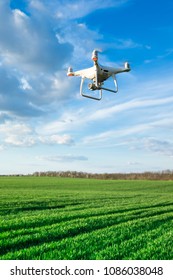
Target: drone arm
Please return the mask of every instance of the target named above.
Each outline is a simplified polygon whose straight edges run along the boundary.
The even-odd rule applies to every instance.
[[[95,70],[94,68],[95,72],[95,83],[96,87],[100,86],[98,84],[98,64],[95,64],[94,66]]]
[[[125,61],[124,68],[121,68],[115,69],[114,74],[123,73],[123,72],[127,72],[131,71],[130,65],[127,61],[126,63]]]
[[[73,71],[73,70],[70,66],[68,69],[67,76],[81,76],[81,77],[85,76],[85,75],[88,70],[88,69],[81,70],[77,71]]]

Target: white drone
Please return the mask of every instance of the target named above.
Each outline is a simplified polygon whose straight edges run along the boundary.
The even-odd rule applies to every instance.
[[[115,93],[118,91],[118,86],[116,78],[116,74],[124,72],[128,72],[131,70],[128,62],[125,62],[124,68],[115,68],[111,67],[103,66],[98,63],[98,50],[94,50],[92,53],[92,59],[94,63],[94,66],[90,68],[85,69],[73,72],[73,70],[70,66],[68,69],[67,76],[80,76],[81,78],[80,93],[82,96],[96,100],[101,100],[102,96],[102,90],[106,90]],[[89,79],[93,82],[88,84],[88,89],[92,91],[98,90],[99,92],[98,98],[92,95],[88,95],[83,92],[83,87],[84,81],[85,79]],[[114,81],[115,86],[114,90],[103,87],[104,83],[109,77],[112,77]]]

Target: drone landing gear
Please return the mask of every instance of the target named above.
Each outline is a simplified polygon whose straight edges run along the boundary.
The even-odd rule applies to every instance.
[[[98,87],[93,83],[88,85],[88,89],[91,91],[96,91],[96,89],[98,93],[97,96],[95,96],[87,94],[84,93],[83,90],[84,83],[85,77],[82,77],[81,82],[80,88],[80,92],[81,96],[95,100],[99,100],[98,101],[102,99],[102,89]]]
[[[85,77],[82,77],[81,79],[80,92],[81,96],[92,99],[97,100],[98,100],[98,101],[102,99],[102,90],[105,90],[110,92],[117,93],[118,91],[118,86],[117,81],[115,75],[112,75],[113,81],[114,79],[115,90],[109,89],[98,85],[97,80],[96,83],[92,83],[88,84],[88,89],[91,91],[97,91],[99,95],[95,96],[87,94],[84,93],[83,90],[84,83],[85,79]]]

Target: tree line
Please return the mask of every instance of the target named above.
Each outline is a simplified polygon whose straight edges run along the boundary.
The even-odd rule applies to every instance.
[[[166,171],[152,172],[132,173],[92,173],[73,171],[55,171],[39,172],[35,172],[30,176],[41,177],[47,176],[49,177],[78,178],[98,179],[111,180],[173,180],[173,170],[164,170]]]

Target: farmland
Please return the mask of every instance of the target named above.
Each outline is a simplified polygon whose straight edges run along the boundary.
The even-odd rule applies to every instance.
[[[0,177],[0,259],[37,259],[48,260],[59,259],[63,260],[68,259],[92,260],[131,259],[173,259],[173,248],[172,244],[173,236],[173,181],[107,180],[43,177],[23,177]]]

